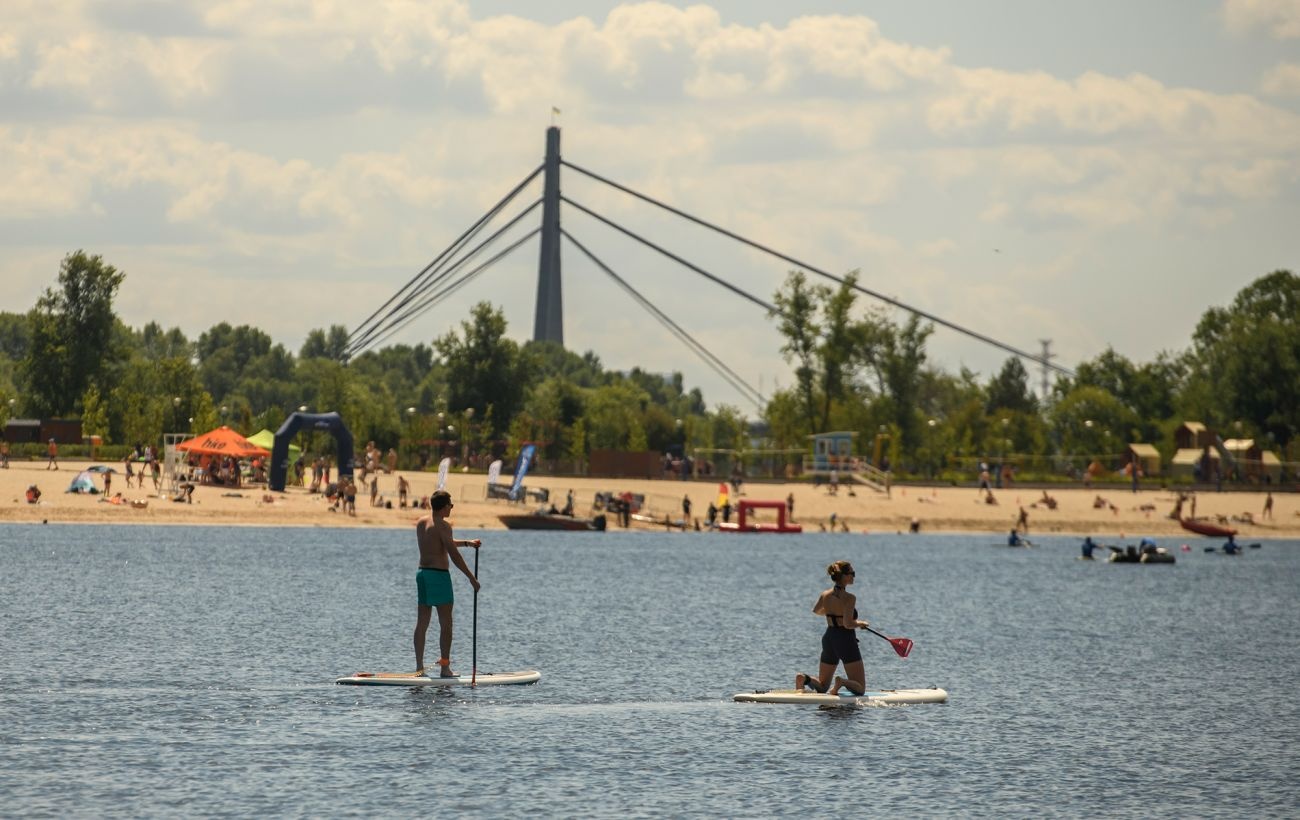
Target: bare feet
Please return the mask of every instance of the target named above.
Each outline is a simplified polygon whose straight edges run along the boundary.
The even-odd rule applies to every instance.
[[[439,676],[441,678],[455,678],[459,677],[458,673],[451,670],[450,666],[443,666]]]
[[[864,686],[859,690],[860,685],[846,678],[839,676],[835,676],[834,680],[834,684],[829,693],[837,696],[841,687],[846,687],[854,695],[862,695],[865,691]]]

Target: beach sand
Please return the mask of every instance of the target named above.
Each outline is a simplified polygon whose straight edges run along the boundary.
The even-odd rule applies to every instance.
[[[914,517],[924,532],[958,532],[980,534],[998,544],[1013,526],[1023,505],[1028,514],[1029,534],[1086,534],[1106,539],[1152,537],[1197,538],[1168,517],[1175,503],[1172,491],[1147,488],[1136,494],[1125,488],[1054,487],[1047,491],[1058,503],[1054,511],[1041,504],[1042,489],[1012,487],[994,491],[998,506],[983,504],[974,485],[959,487],[896,486],[888,497],[864,487],[841,486],[837,495],[805,483],[749,483],[744,484],[740,498],[781,501],[793,493],[795,519],[808,533],[830,527],[831,516],[854,533],[906,532]],[[423,512],[397,507],[396,476],[380,475],[379,492],[394,508],[370,507],[368,488],[360,489],[355,517],[333,510],[323,497],[295,487],[283,493],[269,493],[257,484],[238,489],[197,486],[191,504],[174,502],[149,489],[127,488],[121,470],[113,476],[113,493],[122,492],[124,500],[148,501],[143,508],[108,503],[102,495],[65,493],[72,478],[91,464],[63,461],[59,471],[45,470],[43,461],[11,462],[11,469],[0,469],[0,522],[365,527],[411,527]],[[524,486],[549,489],[552,503],[562,508],[567,491],[573,490],[577,514],[589,514],[595,492],[644,493],[649,513],[680,520],[683,495],[692,498],[692,517],[703,521],[708,504],[718,496],[718,482],[529,476]],[[539,505],[485,500],[485,475],[452,473],[446,482],[456,504],[451,523],[461,529],[502,529],[499,514],[527,512]],[[1300,536],[1300,498],[1293,493],[1274,494],[1273,520],[1250,524],[1231,519],[1240,539]],[[1197,516],[1260,517],[1264,502],[1263,492],[1199,492],[1197,496]],[[436,473],[404,472],[416,497],[430,494],[437,485]],[[28,505],[23,496],[30,483],[41,487],[40,503]],[[1116,507],[1093,508],[1097,495]],[[639,522],[633,522],[634,529],[666,529]],[[618,528],[611,514],[610,527]]]

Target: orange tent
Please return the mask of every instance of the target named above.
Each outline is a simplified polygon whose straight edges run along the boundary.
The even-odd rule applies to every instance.
[[[255,456],[270,456],[270,451],[251,443],[241,435],[225,426],[224,426],[187,440],[177,445],[177,449],[196,453],[238,457]]]

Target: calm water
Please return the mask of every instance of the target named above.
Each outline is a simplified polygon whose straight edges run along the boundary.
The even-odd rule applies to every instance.
[[[1271,542],[1238,558],[1203,553],[1201,540],[1172,567],[1076,562],[1076,539],[1050,539],[1035,551],[994,548],[997,538],[833,535],[762,537],[685,534],[484,533],[478,625],[479,671],[539,668],[540,685],[445,692],[334,686],[334,677],[361,669],[410,669],[415,550],[410,532],[305,529],[6,526],[0,532],[0,810],[4,815],[385,815],[802,816],[825,813],[895,816],[1296,816],[1300,802],[1300,715],[1294,682],[1300,667],[1300,542]],[[884,632],[914,639],[912,657],[900,660],[884,640],[863,635],[869,685],[885,687],[945,686],[948,705],[852,709],[733,704],[734,691],[789,685],[795,672],[814,669],[822,623],[809,613],[827,563],[843,557],[856,563],[861,612]],[[457,667],[469,671],[471,594],[459,575]],[[437,657],[435,622],[428,657]]]

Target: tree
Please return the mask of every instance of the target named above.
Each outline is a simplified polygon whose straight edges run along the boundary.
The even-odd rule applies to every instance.
[[[1118,452],[1133,438],[1138,420],[1135,413],[1107,390],[1092,386],[1082,386],[1074,388],[1052,406],[1051,421],[1056,435],[1066,453],[1086,455]]]
[[[331,325],[328,331],[314,329],[310,331],[300,350],[299,357],[304,359],[309,358],[324,358],[342,362],[350,338],[347,329],[341,325]]]
[[[909,453],[919,442],[918,417],[914,411],[921,386],[923,367],[926,361],[925,344],[933,329],[933,325],[922,325],[919,317],[912,313],[902,327],[896,325],[878,311],[870,334],[862,333],[862,338],[871,339],[872,343],[864,345],[858,352],[875,370],[884,395],[890,400],[893,423],[900,435],[902,449]]]
[[[1002,410],[1020,413],[1037,413],[1038,404],[1029,387],[1029,375],[1020,359],[1016,357],[1010,357],[1006,361],[998,375],[991,380],[987,388],[987,411],[993,413]]]
[[[180,329],[175,327],[166,331],[157,322],[151,321],[135,336],[134,341],[137,351],[149,360],[180,357],[189,358],[193,352],[193,347]]]
[[[522,351],[517,343],[504,337],[507,325],[503,314],[486,302],[481,302],[473,308],[470,320],[462,322],[462,336],[450,333],[435,341],[434,346],[446,369],[448,408],[459,413],[473,407],[489,425],[482,432],[495,438],[502,434],[513,416],[521,408],[525,394],[535,374],[531,358]]]
[[[200,363],[200,375],[207,392],[216,399],[223,400],[232,392],[242,375],[254,373],[251,366],[254,360],[271,352],[273,347],[283,347],[274,344],[270,336],[259,329],[246,325],[232,327],[229,323],[221,322],[200,335],[195,347]]]
[[[65,257],[61,262],[58,289],[46,289],[28,316],[30,339],[22,370],[27,390],[25,405],[30,412],[39,415],[60,415],[73,411],[88,386],[95,384],[106,365],[119,357],[110,344],[116,319],[112,307],[114,297],[126,275],[105,263],[100,256],[89,256],[80,250]]]
[[[780,350],[786,361],[793,364],[798,393],[808,433],[815,432],[817,425],[815,390],[819,368],[818,355],[821,328],[817,321],[818,305],[827,289],[810,286],[805,275],[799,271],[793,271],[788,276],[783,289],[774,295],[779,319],[778,328],[785,341]]]
[[[0,312],[0,355],[15,360],[21,360],[25,357],[30,341],[30,328],[28,320],[24,314],[5,312]]]
[[[1192,378],[1197,381],[1212,415],[1205,419],[1213,424],[1241,420],[1253,428],[1271,433],[1279,440],[1290,441],[1300,427],[1300,277],[1283,269],[1261,277],[1238,293],[1230,308],[1212,308],[1204,314],[1193,336]]]

